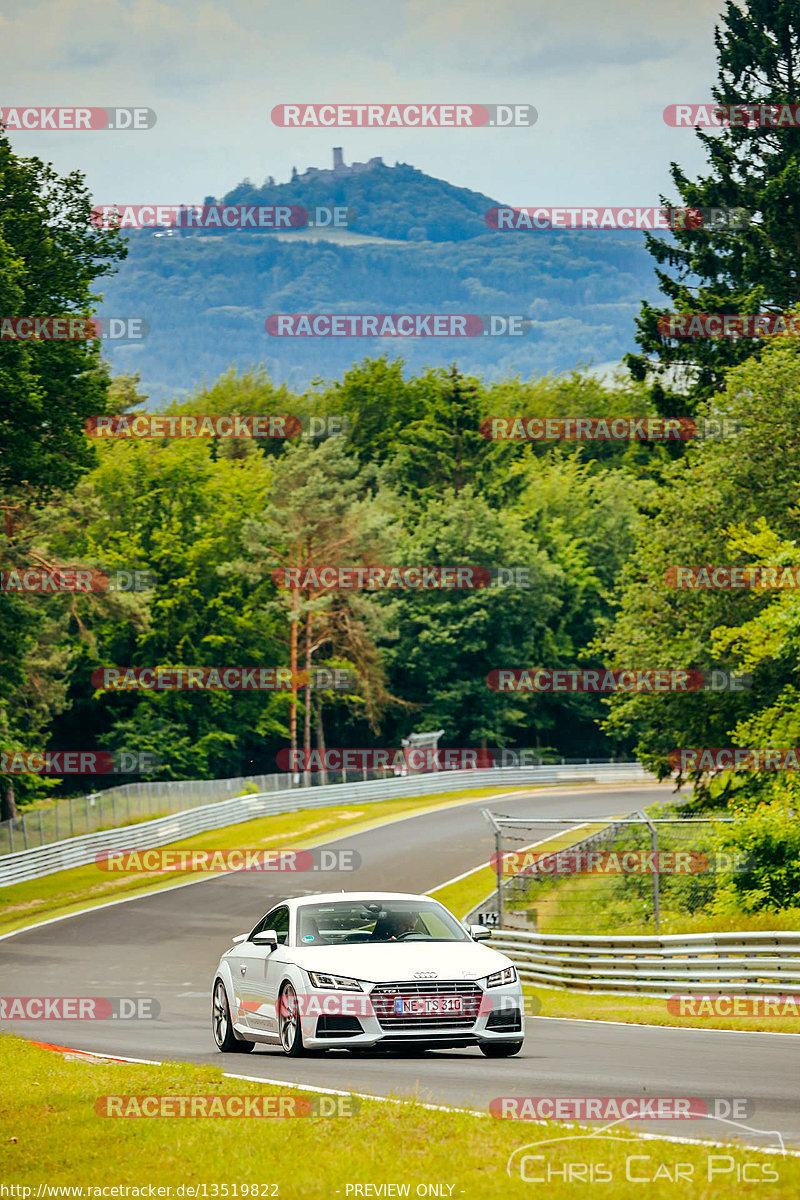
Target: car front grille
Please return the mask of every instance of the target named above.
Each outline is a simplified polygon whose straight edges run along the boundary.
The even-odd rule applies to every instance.
[[[370,994],[375,1013],[381,1027],[387,1031],[403,1031],[471,1029],[478,1015],[483,993],[476,983],[462,981],[420,980],[381,984],[375,986]],[[458,1014],[421,1014],[401,1013],[395,1012],[395,1002],[398,997],[406,998],[416,996],[460,996],[462,1000],[462,1012]]]

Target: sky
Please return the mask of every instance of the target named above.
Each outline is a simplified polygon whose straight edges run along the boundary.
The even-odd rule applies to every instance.
[[[694,175],[703,170],[704,157],[693,130],[669,128],[661,115],[666,104],[710,101],[716,70],[713,30],[724,0],[606,0],[564,0],[559,4],[530,0],[297,0],[206,0],[42,0],[0,0],[0,106],[141,106],[155,110],[158,120],[152,130],[12,132],[14,150],[52,162],[60,172],[77,169],[84,174],[97,204],[201,203],[206,194],[220,196],[243,179],[287,181],[293,167],[330,166],[332,146],[342,145],[346,163],[380,155],[388,165],[403,161],[435,176],[515,205],[648,205],[673,196],[668,171],[673,159]],[[532,103],[540,114],[533,128],[419,129],[285,129],[274,125],[269,114],[276,103]]]

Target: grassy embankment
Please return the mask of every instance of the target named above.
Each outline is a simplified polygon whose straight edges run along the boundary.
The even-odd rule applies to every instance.
[[[594,1130],[554,1124],[538,1125],[454,1111],[432,1111],[411,1100],[396,1104],[362,1101],[353,1116],[278,1118],[105,1117],[96,1112],[96,1102],[106,1096],[302,1096],[298,1089],[224,1078],[221,1069],[168,1063],[162,1066],[64,1060],[62,1056],[6,1035],[0,1037],[0,1175],[5,1184],[30,1188],[34,1198],[40,1185],[70,1186],[99,1187],[154,1185],[201,1197],[277,1196],[281,1200],[333,1200],[335,1196],[416,1195],[419,1185],[446,1185],[432,1194],[483,1200],[531,1196],[531,1183],[551,1173],[547,1200],[574,1200],[577,1188],[602,1170],[613,1181],[602,1183],[602,1196],[615,1200],[632,1195],[630,1177],[650,1180],[646,1194],[659,1200],[673,1200],[676,1194],[714,1200],[729,1196],[732,1182],[738,1195],[768,1200],[800,1194],[800,1159],[750,1150],[642,1140],[616,1126],[605,1138],[592,1137]],[[510,1154],[523,1147],[544,1158],[526,1160],[527,1181],[520,1178],[518,1153],[511,1178],[505,1173]],[[364,1191],[366,1185],[407,1185],[408,1191]],[[736,1182],[746,1162],[748,1182]],[[687,1135],[687,1121],[675,1133]],[[684,1183],[675,1182],[681,1164]],[[577,1179],[564,1176],[577,1170]]]

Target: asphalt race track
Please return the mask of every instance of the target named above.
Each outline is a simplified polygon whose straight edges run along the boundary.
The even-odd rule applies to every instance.
[[[3,996],[154,996],[161,1008],[156,1021],[4,1021],[0,1027],[37,1040],[145,1059],[174,1059],[219,1065],[241,1074],[375,1094],[416,1095],[429,1102],[485,1110],[497,1096],[626,1096],[745,1097],[755,1104],[750,1130],[716,1120],[640,1122],[638,1128],[674,1136],[710,1139],[737,1137],[749,1144],[778,1146],[777,1130],[789,1142],[800,1142],[800,1039],[791,1035],[729,1033],[528,1017],[526,1043],[520,1055],[507,1060],[485,1059],[477,1049],[435,1052],[421,1058],[382,1053],[352,1055],[344,1051],[290,1060],[273,1047],[258,1047],[250,1056],[218,1054],[210,1030],[210,984],[218,959],[234,935],[247,930],[280,898],[301,893],[369,888],[423,892],[486,861],[493,850],[489,828],[479,810],[486,805],[519,815],[543,813],[587,818],[637,809],[670,792],[652,785],[569,786],[537,790],[500,801],[483,799],[409,818],[338,840],[362,856],[358,872],[326,873],[312,889],[310,876],[241,872],[115,904],[0,940]],[[524,1125],[524,1142],[536,1139],[536,1126]],[[531,841],[553,832],[542,827]]]

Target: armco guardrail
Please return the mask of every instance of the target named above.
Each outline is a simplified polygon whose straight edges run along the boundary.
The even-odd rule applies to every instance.
[[[392,779],[395,773],[389,768],[362,770],[329,771],[326,779],[311,771],[306,778],[289,772],[200,780],[137,781],[105,788],[87,795],[56,799],[32,809],[23,809],[16,818],[0,821],[0,857],[61,840],[165,816],[172,813],[237,797],[244,793],[265,794],[303,787]],[[587,765],[590,759],[563,759],[546,764],[529,761],[521,765]],[[108,777],[97,777],[100,782]]]
[[[563,782],[633,782],[654,780],[638,763],[590,763],[585,765],[450,771],[419,774],[394,779],[298,788],[278,794],[262,793],[237,797],[133,825],[80,836],[0,857],[0,886],[40,877],[58,871],[91,863],[103,851],[144,849],[164,845],[209,830],[239,823],[261,816],[307,809],[374,802],[386,799],[492,786],[504,787],[525,784],[549,784]]]
[[[489,944],[512,958],[523,981],[558,988],[607,993],[667,996],[678,994],[719,992],[743,995],[777,994],[800,991],[800,932],[717,933],[656,936],[604,936],[550,935],[504,930],[494,932]]]

